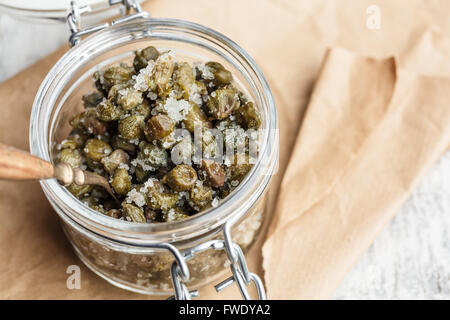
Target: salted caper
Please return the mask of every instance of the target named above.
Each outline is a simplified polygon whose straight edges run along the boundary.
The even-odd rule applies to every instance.
[[[208,98],[207,105],[207,109],[208,115],[215,119],[219,119],[217,120],[223,119],[230,115],[235,109],[239,108],[240,102],[239,98],[235,90],[229,89],[219,89],[211,93],[211,94]]]
[[[61,162],[69,164],[71,167],[75,168],[79,167],[82,163],[82,154],[80,150],[78,149],[72,149],[68,148],[60,151],[59,156],[59,158]]]
[[[145,217],[142,209],[138,207],[131,204],[126,203],[122,203],[122,212],[126,219],[130,221],[139,223],[143,223],[147,222]]]
[[[108,99],[108,100],[105,99],[97,105],[96,112],[96,114],[97,118],[101,120],[106,122],[119,120],[121,116],[125,113],[123,109],[119,106],[115,104],[112,100]]]
[[[192,133],[194,133],[195,128],[196,126],[201,127],[211,128],[211,123],[207,118],[205,114],[201,108],[195,103],[190,101],[191,107],[188,112],[183,121],[183,123],[186,129]]]
[[[146,124],[145,131],[145,135],[148,141],[159,140],[167,136],[172,133],[175,127],[175,123],[171,118],[166,115],[162,114],[158,114],[149,119]]]
[[[83,150],[84,154],[87,158],[92,160],[95,161],[99,161],[103,158],[111,154],[112,150],[111,146],[109,144],[102,140],[98,139],[89,139],[86,143]]]
[[[243,128],[248,129],[257,129],[261,126],[261,121],[259,113],[252,102],[248,102],[235,111],[236,119],[236,120]]]
[[[103,94],[100,92],[97,91],[86,95],[84,95],[82,96],[82,100],[84,104],[85,108],[93,108],[97,106],[103,99]]]
[[[164,177],[163,182],[170,186],[173,190],[178,191],[187,191],[193,187],[197,180],[197,175],[195,169],[188,165],[184,164],[180,164],[174,168]]]
[[[124,150],[120,149],[115,149],[110,155],[105,157],[101,159],[101,163],[102,163],[106,171],[111,174],[121,165],[124,166],[128,166],[129,162],[129,156]]]
[[[143,68],[147,67],[148,63],[148,61],[152,60],[156,60],[158,58],[159,54],[158,50],[154,47],[150,46],[143,49],[138,49],[135,53],[135,57],[133,63],[133,65],[136,71],[138,71]]]
[[[225,69],[223,65],[217,62],[210,61],[205,64],[206,67],[209,68],[210,72],[214,75],[214,79],[217,85],[225,85],[231,83],[233,79],[231,72]]]
[[[119,195],[126,195],[131,189],[131,177],[129,174],[127,169],[121,168],[117,168],[112,176],[111,185],[115,192]]]
[[[195,186],[190,190],[189,197],[189,203],[192,207],[198,211],[210,206],[213,197],[212,195],[212,191],[211,187],[203,185],[204,184],[200,184]]]
[[[124,139],[131,140],[139,139],[142,135],[144,125],[144,121],[142,117],[141,116],[131,115],[119,121],[118,130],[120,134]]]

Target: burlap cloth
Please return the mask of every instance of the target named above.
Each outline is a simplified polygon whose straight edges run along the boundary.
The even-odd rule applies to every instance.
[[[344,276],[394,214],[429,167],[447,150],[450,140],[450,78],[450,46],[446,36],[450,30],[447,14],[450,7],[449,1],[375,0],[346,0],[212,1],[204,0],[150,1],[143,6],[154,16],[186,19],[209,26],[232,38],[252,55],[265,73],[275,94],[280,120],[280,166],[271,190],[271,210],[273,219],[267,224],[268,230],[248,254],[249,268],[264,277],[269,296],[276,299],[329,298]],[[59,226],[58,218],[50,207],[37,183],[0,182],[0,297],[18,299],[73,299],[150,298],[113,287],[89,271],[74,255]],[[37,89],[48,70],[67,48],[63,48],[0,85],[2,112],[0,119],[0,141],[28,150],[28,129],[31,106]],[[82,267],[81,290],[68,290],[66,286],[66,268],[74,263]],[[201,289],[202,298],[240,298],[236,289],[228,288],[218,295],[211,287]],[[378,29],[372,29],[368,21],[373,15],[370,5],[378,5],[381,21]]]

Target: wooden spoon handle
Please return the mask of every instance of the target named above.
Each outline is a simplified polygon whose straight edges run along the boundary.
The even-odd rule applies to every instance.
[[[4,144],[0,144],[0,179],[15,180],[36,180],[52,178],[54,175],[54,167],[50,162],[43,160],[30,154],[29,153]]]

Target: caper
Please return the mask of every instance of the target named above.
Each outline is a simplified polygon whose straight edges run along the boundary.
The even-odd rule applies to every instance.
[[[121,168],[117,168],[114,173],[111,181],[111,185],[115,192],[119,195],[126,195],[131,189],[131,177],[129,174],[127,169]]]
[[[237,155],[237,154],[232,157],[231,164],[227,169],[227,175],[229,176],[229,180],[232,181],[238,181],[240,182],[247,174],[251,169],[252,168],[252,164],[250,163],[248,155]]]
[[[190,102],[191,106],[188,113],[183,121],[183,123],[186,129],[192,133],[194,133],[195,128],[196,126],[201,127],[211,128],[211,123],[207,118],[205,114],[202,110],[196,103]]]
[[[183,62],[178,64],[176,69],[175,72],[176,83],[185,93],[184,98],[188,100],[192,85],[195,83],[195,79],[192,68],[187,62]]]
[[[97,91],[86,95],[84,95],[82,96],[82,100],[84,104],[85,108],[93,108],[97,106],[103,99],[103,94],[100,92]]]
[[[214,119],[224,119],[236,109],[239,108],[240,101],[238,96],[235,90],[229,89],[219,89],[211,93],[212,94],[208,97],[207,106],[207,111],[210,116]]]
[[[75,197],[79,198],[84,195],[88,194],[92,191],[93,187],[92,185],[82,185],[80,186],[74,183],[67,187],[67,188]]]
[[[261,124],[261,120],[259,114],[259,113],[252,102],[247,102],[246,104],[235,111],[236,117],[236,121],[237,121],[239,125],[246,129],[257,129],[259,128]]]
[[[155,75],[154,77],[159,96],[168,96],[170,89],[170,82],[171,78],[174,68],[174,62],[172,56],[167,53],[160,55],[156,61],[155,68]]]
[[[142,209],[138,207],[131,204],[126,203],[122,203],[122,207],[123,215],[130,221],[139,223],[143,223],[147,222],[145,217]]]
[[[131,69],[123,67],[124,66],[114,66],[105,70],[103,74],[103,81],[102,86],[104,90],[109,91],[109,89],[113,86],[117,84],[121,84],[129,81],[131,78],[133,74]]]
[[[68,148],[60,151],[59,156],[59,158],[61,162],[69,164],[71,167],[76,168],[80,167],[82,163],[82,154],[79,149],[72,149]]]
[[[143,102],[142,92],[140,92],[132,88],[127,88],[119,91],[118,94],[117,98],[117,102],[124,110],[128,111],[134,108]]]
[[[96,109],[91,108],[85,111],[82,116],[82,120],[81,121],[86,130],[90,133],[96,135],[102,135],[106,132],[108,128],[106,123],[98,119],[96,113]]]
[[[86,143],[84,148],[83,151],[86,157],[94,161],[99,161],[103,158],[109,155],[112,151],[112,149],[110,145],[104,141],[103,141],[99,139],[89,139]]]
[[[219,164],[213,160],[205,159],[203,161],[202,159],[201,167],[205,172],[207,176],[209,182],[211,186],[215,187],[219,187],[223,186],[225,179],[226,176],[225,172]]]
[[[142,116],[145,122],[146,121],[150,118],[151,113],[151,109],[149,101],[146,99],[144,99],[142,103],[135,107],[132,111],[132,115]]]
[[[175,124],[173,120],[167,116],[163,114],[159,114],[154,116],[148,120],[145,129],[145,135],[148,141],[159,140],[167,136],[172,133],[175,127]]]
[[[156,60],[158,58],[159,54],[158,50],[154,47],[150,46],[143,49],[138,49],[135,53],[135,57],[133,63],[133,65],[136,71],[138,71],[143,68],[144,68],[148,65],[148,61],[152,60]]]
[[[139,139],[142,135],[143,130],[144,122],[143,118],[141,116],[131,115],[119,121],[118,130],[120,134],[124,139],[131,140]]]
[[[134,154],[136,151],[137,147],[134,143],[126,141],[126,140],[122,138],[117,135],[114,135],[112,139],[112,145],[114,148],[115,149],[122,149],[131,154]]]
[[[113,103],[113,101],[109,99],[107,101],[105,98],[105,100],[99,103],[96,109],[96,114],[97,118],[101,120],[106,122],[119,120],[122,115],[124,114],[124,110],[120,107]]]
[[[110,155],[105,157],[101,159],[101,163],[103,164],[106,171],[111,174],[121,165],[128,165],[129,161],[129,156],[124,150],[120,149],[115,149]]]
[[[74,149],[83,147],[88,137],[88,136],[83,130],[77,129],[73,129],[75,130],[72,130],[67,139],[63,140],[60,145],[62,150],[63,149],[70,148],[70,149]]]
[[[171,193],[167,192],[160,182],[154,181],[152,186],[147,188],[147,191],[145,195],[145,200],[147,207],[153,210],[167,210],[174,207],[179,200],[179,196],[175,193]]]
[[[166,151],[162,148],[156,145],[150,143],[142,142],[139,144],[140,151],[137,158],[143,160],[144,164],[144,169],[149,169],[145,171],[154,171],[159,168],[167,165],[168,160],[168,156]]]
[[[189,215],[180,208],[178,207],[174,207],[170,209],[163,212],[162,218],[164,222],[170,222],[182,220],[189,218]]]
[[[186,191],[192,188],[197,180],[197,174],[194,168],[188,165],[184,164],[180,164],[174,168],[164,177],[163,182],[169,185],[173,190],[178,191]]]
[[[225,69],[221,63],[209,61],[204,65],[209,68],[210,72],[214,75],[214,79],[217,85],[225,85],[231,83],[233,79],[231,72]]]
[[[202,184],[194,186],[190,191],[189,196],[189,203],[192,207],[198,211],[202,210],[207,207],[209,207],[212,201],[213,196],[212,195],[212,191],[211,187]]]

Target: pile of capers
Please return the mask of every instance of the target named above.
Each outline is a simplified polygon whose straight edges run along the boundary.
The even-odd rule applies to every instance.
[[[213,160],[212,153],[219,142],[209,133],[209,129],[237,128],[242,130],[257,129],[261,126],[259,111],[233,84],[233,75],[219,62],[198,63],[193,65],[175,60],[172,52],[160,52],[152,46],[136,51],[132,66],[122,63],[94,73],[93,78],[97,90],[82,97],[84,110],[71,118],[70,123],[72,130],[67,138],[57,146],[57,162],[62,162],[98,173],[108,179],[118,201],[114,199],[102,188],[89,185],[80,186],[73,184],[67,188],[71,193],[91,208],[111,217],[140,223],[169,222],[186,218],[208,208],[217,206],[219,202],[238,186],[252,167],[247,150],[240,154],[236,153],[224,163]],[[197,127],[202,131],[203,160],[192,162],[194,146],[193,137]],[[176,149],[184,160],[175,164],[171,156]],[[186,129],[189,134],[181,138],[174,135],[175,129]],[[247,161],[237,161],[243,158]]]

